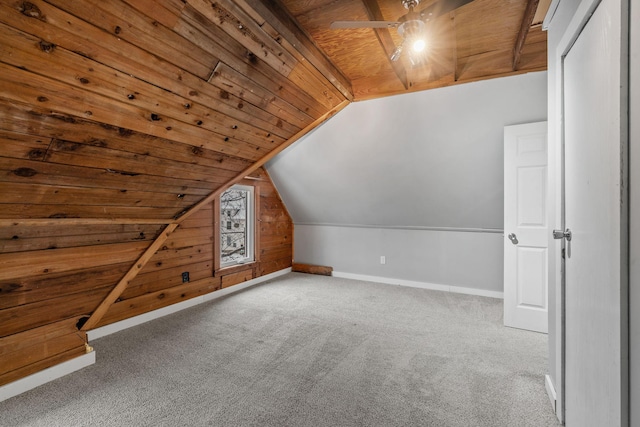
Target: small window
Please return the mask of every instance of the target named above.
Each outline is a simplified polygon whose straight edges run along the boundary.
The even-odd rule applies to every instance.
[[[254,200],[254,196],[253,187],[247,186],[236,185],[222,194],[220,200],[221,223],[220,232],[220,263],[221,267],[253,261],[254,259],[253,243],[254,239],[254,210],[253,206]]]

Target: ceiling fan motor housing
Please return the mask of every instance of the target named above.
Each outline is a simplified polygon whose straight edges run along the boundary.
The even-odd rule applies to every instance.
[[[419,5],[420,1],[421,0],[402,0],[402,5],[407,9],[413,8]]]

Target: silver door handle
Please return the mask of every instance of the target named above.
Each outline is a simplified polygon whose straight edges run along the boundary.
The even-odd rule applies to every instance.
[[[553,238],[556,239],[561,239],[565,238],[568,242],[570,242],[572,238],[572,233],[571,231],[568,227],[565,231],[554,229],[553,232]]]
[[[508,236],[508,237],[514,245],[517,245],[519,242],[515,233],[510,233]]]

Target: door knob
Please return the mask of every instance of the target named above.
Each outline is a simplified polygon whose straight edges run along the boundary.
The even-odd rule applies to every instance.
[[[515,233],[510,233],[508,236],[508,237],[514,245],[517,245],[519,242]]]
[[[553,232],[553,238],[556,239],[561,239],[565,238],[568,242],[570,242],[572,238],[572,233],[571,231],[568,227],[565,231],[554,229]]]

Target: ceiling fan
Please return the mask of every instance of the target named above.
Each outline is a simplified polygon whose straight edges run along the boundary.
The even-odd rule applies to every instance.
[[[398,34],[402,37],[403,41],[390,56],[391,61],[396,61],[401,57],[405,44],[409,44],[411,49],[409,56],[411,63],[414,65],[420,62],[420,56],[426,47],[425,32],[426,23],[444,14],[452,11],[471,2],[472,0],[439,0],[422,10],[417,12],[414,10],[419,4],[421,0],[401,0],[402,4],[409,12],[402,16],[396,21],[335,21],[331,23],[330,29],[373,28],[397,28]]]

